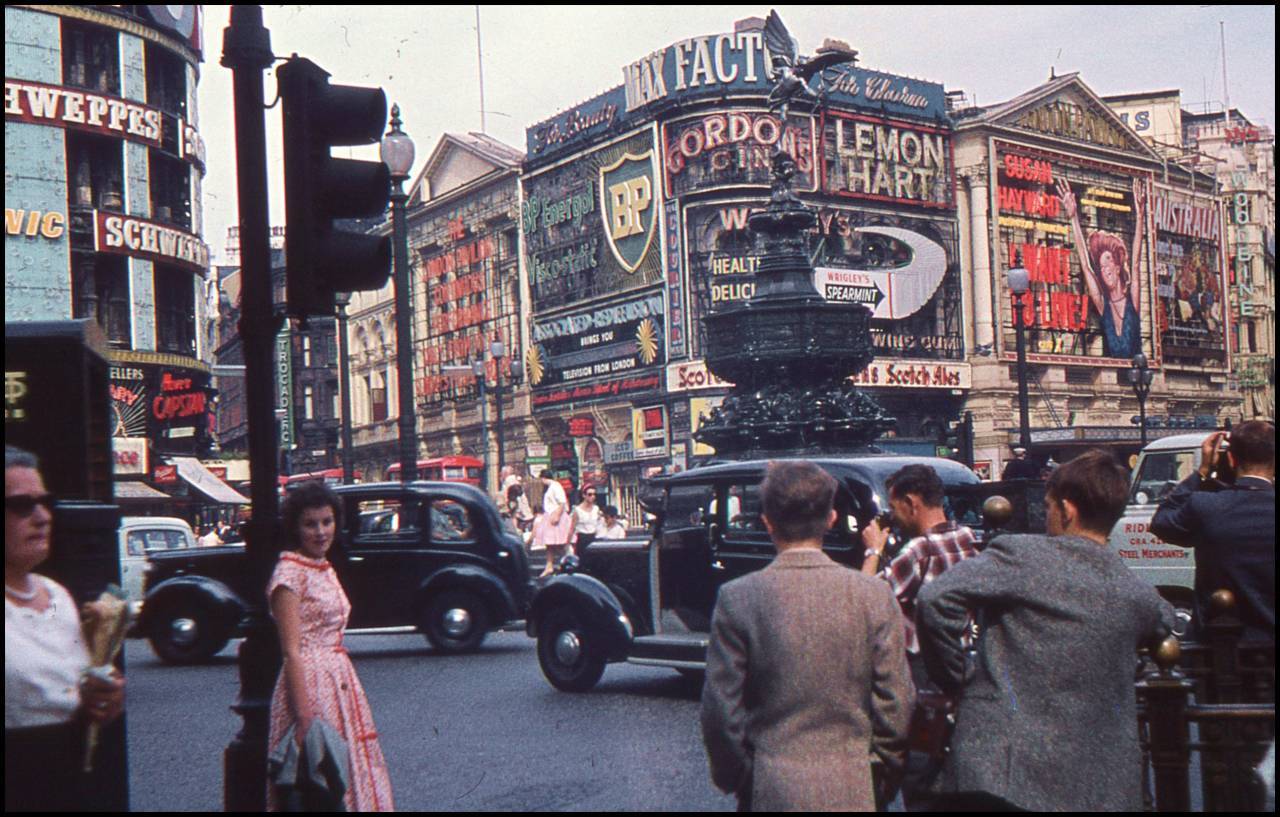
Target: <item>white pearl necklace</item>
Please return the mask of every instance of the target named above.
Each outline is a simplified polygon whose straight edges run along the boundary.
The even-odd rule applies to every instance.
[[[40,589],[38,584],[34,582],[29,582],[34,588],[30,591],[22,591],[5,584],[5,592],[8,594],[21,601],[28,602],[34,601],[38,598]]]

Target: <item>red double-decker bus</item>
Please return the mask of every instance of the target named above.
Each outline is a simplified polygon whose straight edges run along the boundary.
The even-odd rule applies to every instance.
[[[329,486],[335,486],[343,484],[343,468],[333,468],[324,470],[278,477],[280,488],[286,491],[308,481],[320,481]],[[361,481],[361,472],[357,470],[352,473],[356,482]]]
[[[437,458],[418,460],[417,465],[417,478],[423,480],[465,483],[480,488],[483,462],[479,459],[466,456],[447,456]],[[399,479],[401,468],[400,463],[393,463],[388,470],[388,479],[395,482]]]

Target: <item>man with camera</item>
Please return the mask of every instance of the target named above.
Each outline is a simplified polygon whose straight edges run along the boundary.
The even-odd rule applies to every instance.
[[[1233,431],[1212,433],[1203,444],[1199,469],[1182,482],[1160,504],[1151,522],[1151,532],[1167,542],[1196,550],[1195,602],[1196,628],[1204,626],[1210,596],[1219,589],[1231,590],[1236,599],[1236,611],[1245,629],[1245,639],[1275,641],[1274,599],[1275,595],[1275,424],[1263,421],[1249,421],[1237,426]],[[1225,485],[1209,478],[1213,473],[1235,472],[1234,484]]]

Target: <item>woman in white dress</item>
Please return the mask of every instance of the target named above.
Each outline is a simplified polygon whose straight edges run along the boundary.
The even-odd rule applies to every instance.
[[[559,559],[563,557],[568,549],[573,531],[572,514],[564,488],[554,477],[550,470],[543,470],[540,474],[540,479],[544,487],[543,502],[544,519],[543,540],[546,547],[547,565],[540,578],[552,574]]]

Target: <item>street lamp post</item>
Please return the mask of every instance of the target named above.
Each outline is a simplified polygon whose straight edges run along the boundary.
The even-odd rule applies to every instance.
[[[494,340],[490,346],[490,352],[495,361],[495,384],[494,388],[496,404],[497,458],[498,471],[500,476],[505,465],[504,396],[504,390],[502,372],[502,361],[506,355],[505,345],[502,341]],[[510,381],[513,386],[521,380],[523,372],[520,360],[513,360],[510,364]]]
[[[1022,265],[1022,257],[1020,249],[1015,256],[1014,267],[1007,270],[1006,275],[1007,286],[1014,297],[1014,312],[1016,335],[1019,417],[1019,446],[1029,451],[1031,442],[1030,435],[1029,406],[1024,322],[1022,302],[1023,298],[1029,291],[1029,273]]]
[[[1148,361],[1143,353],[1138,353],[1132,360],[1132,366],[1128,371],[1129,379],[1139,403],[1140,438],[1142,447],[1147,445],[1146,402],[1151,388],[1154,372],[1148,365]]]
[[[337,292],[334,297],[337,311],[340,390],[341,396],[341,459],[343,474],[343,484],[354,484],[349,362],[349,353],[347,335],[347,309],[351,300],[351,292]]]
[[[388,167],[393,185],[391,201],[395,277],[395,291],[399,412],[399,442],[402,482],[409,482],[416,478],[417,447],[416,436],[416,409],[413,398],[412,331],[412,315],[407,232],[405,221],[405,207],[407,196],[403,189],[403,182],[408,179],[415,153],[413,141],[400,130],[399,106],[393,104],[389,131],[381,142],[381,159]]]
[[[481,422],[480,442],[482,454],[482,474],[481,483],[485,492],[489,492],[489,482],[490,464],[487,396],[487,382],[484,359],[480,358],[472,363],[472,370],[477,383]]]

